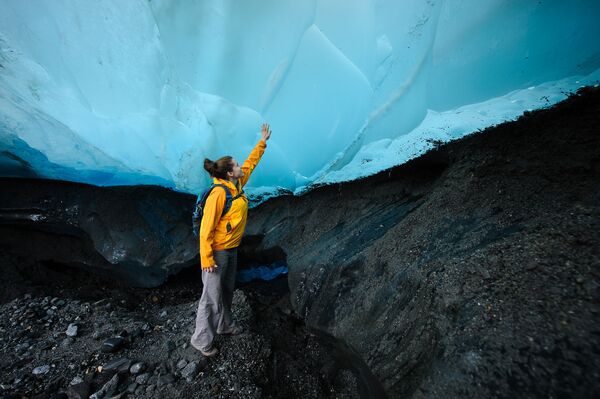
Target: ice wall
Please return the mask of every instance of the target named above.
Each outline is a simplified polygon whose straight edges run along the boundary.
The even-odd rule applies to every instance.
[[[268,121],[274,131],[268,150],[249,185],[264,193],[277,186],[300,191],[313,184],[355,179],[403,162],[430,148],[432,140],[447,141],[517,116],[525,110],[551,105],[583,84],[596,84],[600,78],[600,2],[593,0],[555,1],[509,0],[408,0],[246,1],[106,0],[102,1],[30,0],[5,0],[0,3],[0,175],[35,175],[101,184],[160,184],[195,193],[209,181],[201,166],[204,157],[216,158],[229,153],[242,161],[258,139],[260,123]]]

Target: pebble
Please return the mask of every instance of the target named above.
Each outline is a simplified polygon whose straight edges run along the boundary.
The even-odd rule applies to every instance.
[[[136,377],[135,382],[141,385],[143,385],[147,383],[150,377],[150,374],[148,373],[143,373],[145,374],[141,374]]]
[[[70,323],[66,331],[66,335],[70,337],[74,337],[77,336],[78,332],[78,327],[76,324],[72,323]]]
[[[71,380],[70,385],[76,385],[82,383],[84,381],[82,377],[78,376],[76,376]]]
[[[181,372],[182,377],[186,379],[190,383],[197,375],[199,371],[199,364],[197,361],[193,361],[191,362],[185,366]]]
[[[181,370],[182,369],[187,366],[187,361],[185,359],[181,359],[177,364],[177,369]]]
[[[130,359],[126,358],[122,357],[124,358],[120,358],[114,359],[110,361],[103,366],[103,370],[110,371],[118,371],[119,373],[123,373],[128,372],[131,366],[132,362]]]
[[[131,366],[130,371],[131,374],[138,374],[146,369],[145,364],[140,362],[137,362]]]
[[[48,373],[50,370],[50,366],[48,365],[41,365],[43,366],[39,366],[33,369],[32,373],[35,375],[40,375]]]
[[[114,337],[106,340],[104,342],[102,346],[102,352],[109,353],[118,351],[124,344],[124,338],[120,337]]]

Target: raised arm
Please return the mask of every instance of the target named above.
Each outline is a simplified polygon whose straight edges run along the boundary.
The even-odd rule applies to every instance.
[[[240,184],[242,188],[248,181],[254,169],[259,162],[266,148],[266,141],[270,138],[271,134],[270,128],[268,124],[263,124],[261,131],[262,137],[261,139],[251,152],[247,159],[246,159],[241,167],[242,171],[244,172],[244,176],[239,178]]]

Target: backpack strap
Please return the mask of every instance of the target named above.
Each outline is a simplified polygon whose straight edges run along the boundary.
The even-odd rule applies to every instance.
[[[223,216],[230,210],[232,203],[235,198],[232,197],[231,192],[228,187],[222,184],[213,184],[210,191],[212,191],[212,188],[217,187],[221,187],[225,190],[226,196],[225,204],[223,210],[221,217],[222,216]]]

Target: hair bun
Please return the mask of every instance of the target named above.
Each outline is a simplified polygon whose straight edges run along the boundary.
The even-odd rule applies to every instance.
[[[204,163],[204,168],[209,174],[213,175],[215,164],[214,162],[207,158],[205,158]]]

